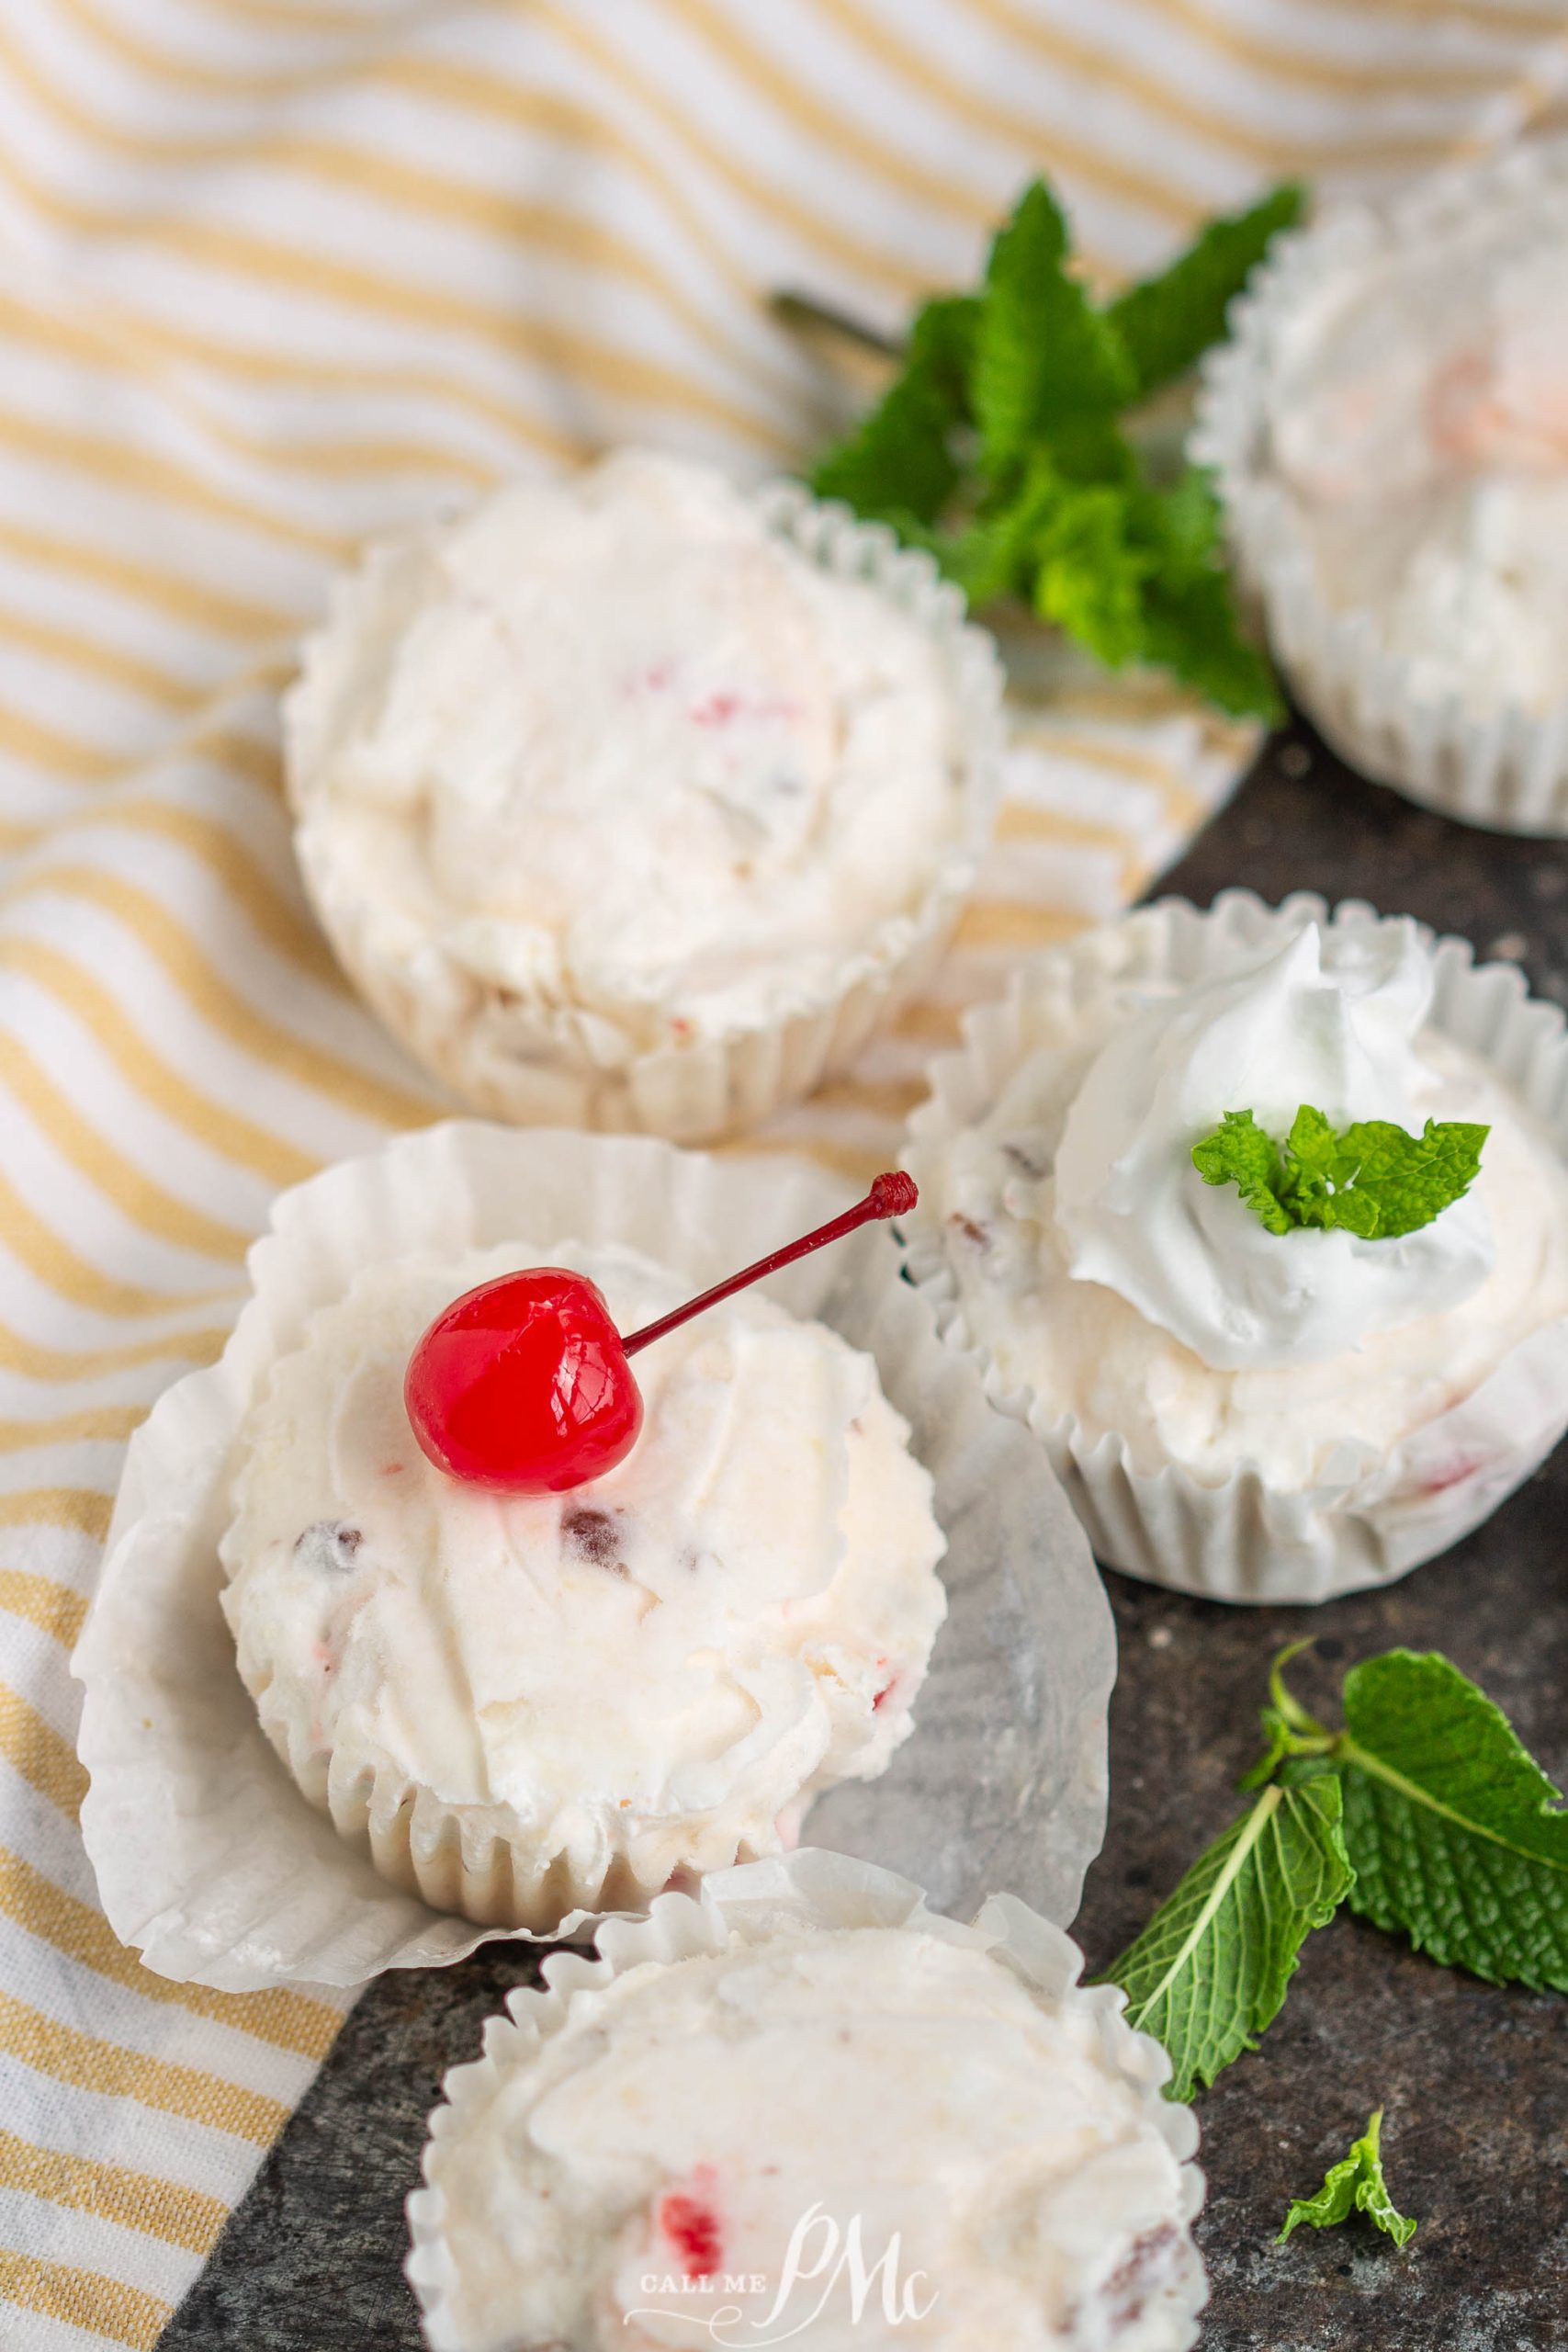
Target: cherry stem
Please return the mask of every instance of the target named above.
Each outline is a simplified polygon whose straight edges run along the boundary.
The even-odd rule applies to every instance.
[[[867,1223],[907,1214],[915,1204],[919,1194],[913,1179],[900,1171],[878,1174],[863,1201],[800,1238],[769,1255],[622,1340],[623,1352],[628,1357],[711,1307],[766,1276],[844,1237]]]

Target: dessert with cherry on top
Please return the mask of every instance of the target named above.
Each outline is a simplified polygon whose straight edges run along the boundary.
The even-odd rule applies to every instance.
[[[621,1247],[558,1245],[546,1254],[513,1244],[446,1261],[428,1254],[372,1265],[308,1324],[301,1346],[278,1359],[240,1435],[222,1599],[263,1727],[305,1793],[395,1882],[472,1919],[548,1932],[574,1909],[638,1906],[665,1884],[789,1846],[813,1796],[835,1781],[878,1774],[904,1738],[945,1604],[931,1484],[867,1355],[743,1284],[796,1255],[908,1203],[908,1179],[887,1179],[854,1209],[694,1302],[670,1271]]]

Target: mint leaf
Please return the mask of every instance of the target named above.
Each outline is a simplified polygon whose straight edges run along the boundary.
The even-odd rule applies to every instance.
[[[1158,2038],[1170,2055],[1174,2073],[1166,2095],[1185,2100],[1198,2080],[1207,2084],[1256,2040],[1281,2007],[1305,1934],[1326,1922],[1349,1887],[1351,1873],[1340,1829],[1340,1790],[1332,1774],[1288,1788],[1277,1782],[1264,1788],[1252,1805],[1192,1866],[1137,1939],[1103,1975],[1127,1991],[1127,2021]]]
[[[904,515],[930,522],[941,510],[958,480],[958,469],[947,447],[953,419],[945,402],[923,372],[912,369],[897,379],[880,402],[862,422],[854,434],[818,464],[809,481],[815,495],[842,501],[868,519],[897,521]]]
[[[1223,570],[1217,569],[1156,583],[1150,594],[1145,655],[1232,716],[1260,718],[1274,725],[1282,722],[1286,708],[1267,654],[1244,635],[1229,579]]]
[[[1420,1136],[1385,1121],[1362,1121],[1337,1132],[1319,1109],[1300,1105],[1281,1152],[1276,1149],[1248,1112],[1225,1113],[1219,1129],[1192,1148],[1192,1162],[1208,1184],[1235,1183],[1247,1204],[1270,1231],[1280,1236],[1296,1228],[1347,1229],[1366,1239],[1394,1239],[1426,1226],[1468,1190],[1479,1169],[1481,1150],[1490,1129],[1472,1123],[1427,1121]]]
[[[1251,1110],[1224,1114],[1219,1129],[1192,1148],[1191,1161],[1205,1182],[1214,1187],[1235,1182],[1243,1199],[1270,1232],[1281,1235],[1294,1229],[1294,1222],[1279,1195],[1283,1174],[1280,1150],[1257,1122]]]
[[[1305,1103],[1299,1107],[1286,1141],[1281,1198],[1295,1226],[1327,1229],[1342,1223],[1358,1233],[1364,1233],[1369,1216],[1375,1222],[1376,1209],[1370,1202],[1352,1207],[1348,1191],[1357,1173],[1357,1159],[1343,1148],[1341,1138],[1325,1114]]]
[[[963,588],[971,605],[991,602],[1001,596],[1032,594],[1035,542],[1043,525],[1062,495],[1063,485],[1048,458],[1038,454],[1030,463],[1020,483],[1004,498],[991,498],[957,533],[938,534],[933,548],[945,573]]]
[[[929,525],[938,516],[959,481],[959,467],[950,444],[956,426],[963,421],[965,399],[964,385],[977,305],[969,298],[942,298],[926,304],[914,321],[904,370],[850,436],[821,459],[809,480],[816,496],[842,500],[866,518],[890,521],[898,528],[907,517]]]
[[[1374,1214],[1369,1223],[1353,1228],[1377,1238],[1393,1238],[1425,1226],[1467,1190],[1478,1172],[1481,1150],[1490,1130],[1486,1125],[1462,1122],[1438,1122],[1428,1119],[1419,1138],[1389,1121],[1362,1121],[1349,1126],[1340,1139],[1342,1151],[1357,1164],[1350,1183],[1356,1205],[1370,1204]],[[1339,1222],[1348,1223],[1341,1208]]]
[[[1435,1959],[1493,1981],[1568,1991],[1568,1820],[1559,1792],[1524,1748],[1500,1710],[1446,1657],[1395,1650],[1352,1668],[1344,1682],[1345,1729],[1334,1747],[1343,1785],[1345,1838],[1357,1874],[1352,1906],[1384,1930],[1401,1930]]]
[[[1295,1187],[1300,1193],[1310,1184],[1326,1186],[1331,1180],[1349,1178],[1354,1168],[1342,1166],[1343,1155],[1337,1132],[1325,1114],[1313,1106],[1304,1104],[1298,1107],[1287,1141],[1287,1150],[1299,1166]]]
[[[976,520],[956,534],[931,534],[930,544],[945,575],[959,586],[972,608],[1019,593],[1029,534],[1024,519],[1012,509],[991,518]]]
[[[1303,2222],[1318,2229],[1339,2225],[1356,2210],[1363,2212],[1402,2249],[1415,2233],[1418,2223],[1398,2213],[1386,2187],[1380,2150],[1382,2109],[1373,2111],[1363,2135],[1353,2143],[1348,2155],[1329,2169],[1320,2188],[1310,2198],[1292,2200],[1276,2243],[1283,2244]]]
[[[1267,659],[1243,637],[1219,554],[1217,509],[1205,480],[1190,469],[1167,490],[1134,480],[1080,486],[1066,481],[1039,536],[1035,609],[1084,643],[1111,669],[1136,660],[1166,667],[1223,707],[1239,714],[1280,718],[1284,711]]]
[[[1185,465],[1175,481],[1151,499],[1148,514],[1150,535],[1160,554],[1162,573],[1171,584],[1214,569],[1223,560],[1222,512],[1208,469]]]
[[[944,391],[956,415],[967,415],[967,383],[974,358],[975,341],[981,306],[979,298],[972,294],[931,297],[919,307],[911,324],[908,356],[926,368],[933,383]]]
[[[1286,183],[1243,214],[1209,222],[1191,247],[1159,275],[1130,288],[1109,306],[1107,316],[1119,334],[1134,368],[1140,399],[1187,371],[1211,345],[1224,338],[1227,309],[1275,235],[1299,220],[1305,200],[1303,187]]]
[[[1032,596],[1037,612],[1087,646],[1110,669],[1117,669],[1140,657],[1145,641],[1143,589],[1155,560],[1129,539],[1127,498],[1121,490],[1108,486],[1065,486],[1036,532],[1033,551],[1039,564]]]
[[[1083,465],[1088,433],[1103,455],[1117,437],[1109,420],[1134,391],[1134,375],[1118,335],[1065,266],[1068,243],[1065,218],[1045,183],[1037,180],[1028,189],[992,244],[975,336],[971,394],[981,439],[981,470],[995,481],[1021,465],[1038,443],[1062,438],[1071,444],[1075,467]]]

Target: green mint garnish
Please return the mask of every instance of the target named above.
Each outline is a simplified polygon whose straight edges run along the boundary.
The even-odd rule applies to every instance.
[[[1329,2169],[1321,2187],[1312,2197],[1292,2200],[1276,2243],[1283,2243],[1302,2222],[1319,2229],[1339,2225],[1357,2211],[1363,2212],[1402,2248],[1416,2232],[1417,2222],[1398,2213],[1386,2187],[1380,2149],[1382,2109],[1373,2111],[1363,2135],[1353,2143],[1348,2155]]]
[[[1445,1657],[1394,1650],[1351,1668],[1343,1683],[1344,1728],[1337,1732],[1317,1722],[1287,1688],[1282,1670],[1304,1641],[1274,1660],[1261,1717],[1266,1751],[1241,1783],[1253,1801],[1190,1870],[1139,1937],[1100,1977],[1126,1990],[1128,2020],[1161,2040],[1173,2063],[1168,2096],[1183,2099],[1251,2046],[1280,2009],[1307,1932],[1326,1923],[1342,1899],[1385,1931],[1402,1931],[1435,1959],[1487,1979],[1568,1992],[1568,1809],[1495,1704]]]
[[[1268,658],[1243,635],[1224,564],[1217,504],[1202,474],[1163,462],[1150,436],[1125,430],[1130,411],[1184,372],[1224,333],[1225,310],[1278,232],[1300,216],[1303,191],[1281,187],[1240,217],[1212,222],[1167,270],[1105,304],[1096,303],[1073,268],[1067,224],[1047,185],[1033,182],[995,239],[980,288],[928,301],[912,319],[900,372],[876,407],[813,471],[813,490],[892,526],[908,543],[928,548],[974,606],[1017,597],[1114,669],[1134,662],[1166,668],[1226,710],[1277,720],[1283,709]]]
[[[1281,2007],[1306,1933],[1327,1923],[1340,1901],[1440,1961],[1493,1981],[1568,1992],[1568,1808],[1495,1705],[1446,1657],[1393,1650],[1353,1667],[1343,1680],[1344,1728],[1336,1732],[1316,1720],[1285,1685],[1284,1668],[1311,1640],[1295,1643],[1273,1660],[1262,1717],[1266,1751],[1242,1781],[1253,1802],[1189,1871],[1138,1938],[1100,1978],[1125,1989],[1127,2021],[1160,2040],[1173,2062],[1167,2097],[1183,2100],[1250,2047]],[[1332,2227],[1359,2210],[1402,2248],[1418,2226],[1394,2208],[1381,2167],[1381,2109],[1312,2198],[1292,2199],[1279,2242],[1301,2224]]]
[[[1281,1148],[1258,1126],[1251,1110],[1225,1113],[1219,1128],[1192,1148],[1191,1161],[1207,1184],[1235,1184],[1243,1199],[1270,1232],[1281,1236],[1303,1227],[1348,1229],[1363,1238],[1394,1238],[1425,1227],[1467,1191],[1477,1173],[1487,1125],[1429,1119],[1418,1136],[1386,1120],[1359,1121],[1337,1131],[1321,1111],[1303,1103]]]
[[[1207,2085],[1261,2034],[1279,2011],[1307,1932],[1328,1922],[1349,1886],[1350,1872],[1341,1831],[1339,1785],[1330,1774],[1291,1787],[1275,1781],[1262,1790],[1250,1808],[1194,1863],[1138,1938],[1105,1974],[1127,1992],[1127,2021],[1160,2040],[1173,2062],[1168,2097],[1186,2100],[1199,2080]]]

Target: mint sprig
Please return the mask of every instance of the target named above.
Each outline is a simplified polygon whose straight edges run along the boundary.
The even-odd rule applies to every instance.
[[[1447,1658],[1396,1649],[1352,1667],[1343,1680],[1344,1726],[1336,1732],[1315,1718],[1287,1686],[1283,1670],[1311,1640],[1282,1650],[1271,1664],[1261,1717],[1265,1752],[1241,1782],[1252,1803],[1189,1871],[1136,1939],[1098,1979],[1124,1988],[1128,2021],[1161,2040],[1173,2063],[1167,2096],[1182,2100],[1254,2043],[1281,2007],[1306,1934],[1325,1923],[1342,1900],[1385,1931],[1403,1932],[1435,1959],[1495,1982],[1568,1992],[1568,1806],[1495,1705]],[[1417,2226],[1394,2209],[1381,2169],[1381,2109],[1313,2198],[1293,2200],[1280,2239],[1302,2223],[1330,2227],[1359,2209],[1403,2246]]]
[[[1242,633],[1223,556],[1218,507],[1204,476],[1191,469],[1173,472],[1138,425],[1138,405],[1187,369],[1224,333],[1225,310],[1276,233],[1300,215],[1302,190],[1282,187],[1241,216],[1211,223],[1168,269],[1107,304],[1096,304],[1075,269],[1066,220],[1045,182],[1033,182],[994,239],[980,288],[930,300],[914,315],[898,375],[869,415],[814,469],[813,490],[892,526],[908,543],[928,548],[974,606],[1018,598],[1115,670],[1134,662],[1166,668],[1228,711],[1276,719],[1283,709],[1269,661]]]
[[[1192,1164],[1209,1185],[1235,1184],[1247,1204],[1269,1231],[1280,1237],[1299,1228],[1347,1229],[1363,1238],[1394,1239],[1426,1226],[1468,1190],[1477,1172],[1489,1127],[1467,1122],[1427,1120],[1419,1136],[1387,1120],[1359,1121],[1338,1131],[1320,1110],[1303,1103],[1281,1147],[1258,1126],[1250,1109],[1225,1113],[1219,1127],[1191,1148]]]
[[[1309,2198],[1292,2199],[1276,2243],[1285,2243],[1296,2227],[1303,2223],[1317,2229],[1340,2225],[1355,2211],[1362,2211],[1402,2249],[1415,2234],[1418,2222],[1399,2213],[1388,2191],[1381,2154],[1381,2130],[1383,2109],[1374,2110],[1362,2135],[1353,2143],[1347,2156],[1330,2167],[1320,2188]]]
[[[1198,2081],[1210,2086],[1224,2068],[1255,2043],[1281,2007],[1306,1934],[1330,1919],[1349,1885],[1350,1873],[1340,1828],[1340,1788],[1330,1775],[1292,1788],[1272,1781],[1249,1808],[1194,1864],[1145,1929],[1107,1974],[1127,1992],[1127,2019],[1162,2042],[1173,2063],[1168,2097],[1186,2100]]]
[[[1176,2072],[1170,2095],[1184,2098],[1195,2079],[1209,2082],[1277,2012],[1303,1939],[1343,1900],[1384,1930],[1402,1931],[1436,1960],[1493,1981],[1568,1992],[1568,1807],[1493,1702],[1444,1657],[1396,1649],[1351,1668],[1343,1683],[1344,1725],[1337,1732],[1315,1719],[1287,1687],[1283,1670],[1308,1642],[1282,1651],[1271,1668],[1261,1717],[1266,1750],[1241,1783],[1253,1798],[1247,1811],[1202,1855],[1104,1978],[1128,1991],[1130,2017],[1167,2043]]]

